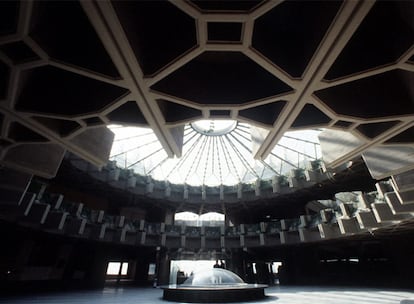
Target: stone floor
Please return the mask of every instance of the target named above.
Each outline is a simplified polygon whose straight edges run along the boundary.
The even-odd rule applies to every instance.
[[[271,303],[280,304],[333,304],[387,304],[414,303],[402,300],[407,299],[414,299],[414,290],[379,289],[361,288],[329,287],[290,287],[279,286],[266,288],[266,298],[260,301],[250,302],[242,302],[251,304],[260,303],[267,304]],[[18,296],[9,296],[5,297],[0,295],[0,303],[9,304],[67,304],[71,303],[84,304],[109,304],[116,303],[129,304],[146,303],[151,304],[164,303],[175,303],[162,300],[162,290],[157,288],[111,287],[107,287],[102,290],[84,291],[41,294]]]

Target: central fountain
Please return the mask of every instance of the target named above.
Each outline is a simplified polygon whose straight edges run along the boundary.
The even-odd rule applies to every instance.
[[[177,285],[160,286],[163,290],[163,299],[176,302],[199,303],[216,303],[237,302],[241,302],[261,299],[265,297],[264,290],[267,286],[263,284],[246,284],[241,278],[231,271],[219,268],[213,268],[192,274],[183,284]]]

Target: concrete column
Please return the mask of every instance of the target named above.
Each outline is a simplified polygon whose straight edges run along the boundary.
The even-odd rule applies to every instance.
[[[230,219],[227,214],[225,214],[224,221],[224,225],[225,227],[229,227],[230,225],[231,220]]]
[[[243,263],[244,265],[243,255],[240,249],[231,253],[231,258],[226,260],[226,265],[227,269],[235,273],[241,277],[244,280],[246,276]]]
[[[157,265],[158,269],[156,270],[157,274],[157,285],[167,285],[169,284],[170,264],[171,261],[167,252],[165,251],[158,250],[157,253]]]
[[[269,275],[269,271],[268,266],[265,262],[261,261],[257,261],[259,262],[256,262],[256,282],[260,284],[269,284],[270,280]]]
[[[135,265],[134,276],[133,278],[136,284],[143,286],[152,283],[148,281],[148,272],[150,261],[146,258],[144,258],[140,256],[135,259]]]
[[[175,212],[171,210],[167,210],[165,213],[165,219],[164,221],[166,225],[174,225],[174,218]]]

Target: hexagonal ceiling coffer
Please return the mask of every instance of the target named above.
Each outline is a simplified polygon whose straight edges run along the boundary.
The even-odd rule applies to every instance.
[[[382,133],[395,126],[398,122],[399,121],[389,121],[385,122],[371,123],[365,124],[361,124],[355,129],[365,136],[372,139],[376,137]]]
[[[19,85],[20,91],[15,106],[18,111],[22,111],[47,114],[65,117],[70,117],[100,112],[106,107],[110,105],[128,93],[128,90],[106,83],[102,82],[50,66],[45,66],[30,70],[26,70],[21,73]]]
[[[107,115],[107,117],[112,123],[129,124],[135,124],[139,125],[148,126],[148,124],[145,118],[139,108],[136,101],[128,101],[117,108]]]
[[[0,151],[1,153],[2,149],[9,147],[9,146],[13,145],[13,141],[12,143],[11,141],[0,138]]]
[[[0,61],[0,99],[5,99],[7,96],[7,91],[9,83],[10,73],[10,68],[4,63]]]
[[[412,19],[412,13],[414,9],[414,4],[410,1],[377,1],[368,14],[325,76],[325,79],[331,80],[336,78],[370,69],[397,61],[413,44],[414,30]]]
[[[4,115],[4,114],[0,112],[0,134],[2,134],[1,131],[3,127]]]
[[[328,125],[331,120],[331,118],[315,106],[312,104],[306,104],[302,109],[301,111],[294,121],[291,126],[293,128],[301,128],[319,126]]]
[[[335,112],[342,115],[351,116],[358,118],[380,118],[392,116],[397,116],[410,115],[414,114],[414,108],[412,88],[414,81],[414,73],[403,70],[393,70],[388,72],[357,80],[314,92],[315,95]]]
[[[41,135],[21,124],[17,122],[12,122],[9,127],[8,134],[8,138],[15,141],[16,142],[45,142],[49,141],[49,140]]]
[[[61,2],[49,1],[34,2],[33,13],[30,30],[30,36],[47,52],[49,56],[62,62],[77,66],[109,76],[113,78],[120,78],[120,74],[109,56],[82,8],[79,2],[75,1],[65,1]]]
[[[194,5],[200,9],[206,11],[226,11],[247,12],[252,10],[257,7],[265,1],[261,0],[251,0],[233,1],[211,0],[207,1],[203,0],[190,0]]]
[[[339,120],[332,126],[335,127],[345,129],[346,129],[353,125],[353,122],[341,120]]]
[[[235,105],[247,103],[252,101],[286,93],[292,91],[292,88],[280,80],[258,65],[245,55],[239,52],[205,52],[200,55],[151,87],[154,90],[174,96],[200,104],[212,105],[221,104]]]
[[[201,110],[196,109],[179,104],[167,101],[162,99],[158,99],[157,102],[166,122],[169,123],[177,122],[187,120],[201,118],[202,114]]]
[[[210,110],[210,117],[213,118],[217,117],[218,118],[230,118],[231,114],[231,111],[229,110]]]
[[[52,118],[44,117],[32,117],[33,119],[50,130],[61,136],[67,136],[79,129],[82,127],[77,122],[69,120]]]
[[[145,75],[152,75],[197,45],[196,25],[195,20],[171,3],[166,1],[112,1],[112,4],[119,18],[130,45],[137,58],[140,65]]]
[[[98,117],[91,117],[87,118],[83,119],[83,120],[87,125],[89,127],[93,126],[97,126],[104,125],[104,122]]]
[[[341,5],[341,1],[287,1],[278,5],[255,21],[253,35],[252,46],[261,53],[292,76],[300,78],[325,34]]]
[[[271,127],[277,119],[279,115],[283,109],[287,101],[280,101],[272,103],[263,105],[242,110],[239,111],[239,115],[241,116],[260,123],[265,124]]]
[[[386,143],[391,143],[395,144],[402,143],[400,144],[414,143],[414,127],[411,127],[397,135],[385,142]]]
[[[14,64],[18,64],[35,60],[39,59],[39,56],[35,53],[22,41],[16,41],[18,42],[7,43],[9,44],[0,45],[0,51],[2,51]]]
[[[241,41],[243,23],[227,22],[208,22],[207,25],[208,37],[208,41],[219,42],[232,42],[232,43]]]
[[[15,33],[17,30],[17,26],[19,13],[20,3],[19,1],[1,1],[0,4],[0,35],[7,35]]]

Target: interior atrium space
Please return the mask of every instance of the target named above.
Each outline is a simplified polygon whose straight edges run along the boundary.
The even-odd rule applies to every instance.
[[[270,0],[140,0],[20,1],[0,1],[0,239],[0,303],[133,303],[168,303],[171,293],[180,294],[181,302],[231,301],[257,303],[340,303],[414,303],[414,62],[414,1],[346,0],[322,1]],[[183,284],[201,276],[213,291],[216,283],[228,275],[237,278],[237,286],[258,288],[240,299],[233,297],[232,287],[225,286],[228,297],[210,292],[187,297],[180,288],[205,288]],[[248,298],[254,293],[264,299]]]

